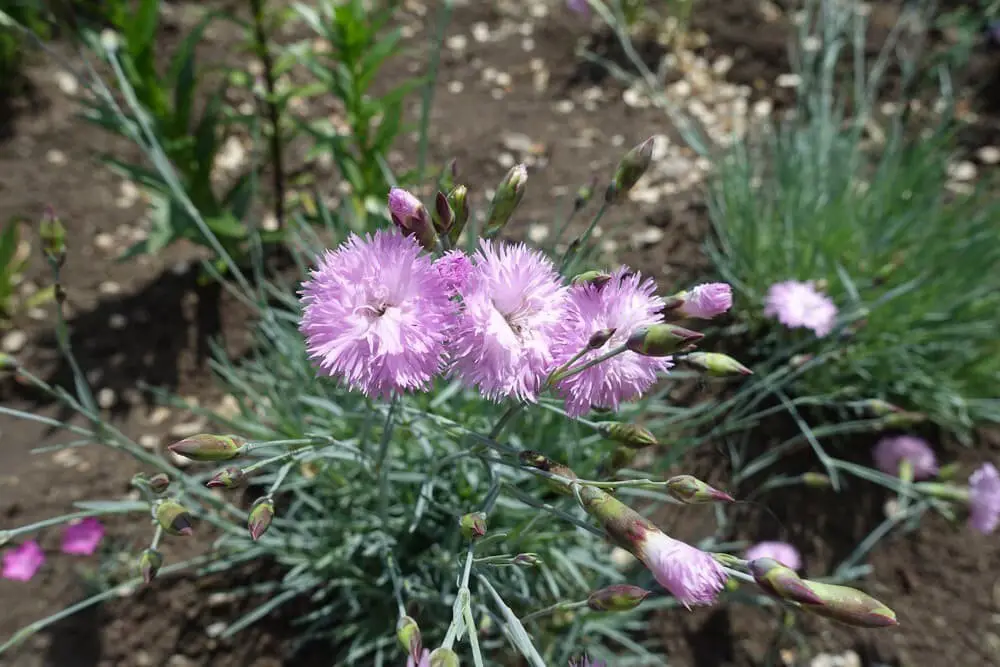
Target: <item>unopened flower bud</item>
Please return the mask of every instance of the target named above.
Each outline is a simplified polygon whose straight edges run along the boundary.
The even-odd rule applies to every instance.
[[[269,496],[264,496],[255,501],[251,507],[248,518],[248,529],[252,539],[256,541],[267,531],[271,523],[275,513],[275,509],[273,499]]]
[[[620,470],[631,464],[637,456],[638,450],[623,446],[614,449],[608,459],[601,464],[597,471],[599,477],[604,478],[610,477],[614,475]]]
[[[188,536],[193,533],[192,522],[192,517],[189,511],[177,501],[172,499],[165,499],[156,504],[155,511],[155,518],[160,527],[169,534],[179,536]]]
[[[148,479],[149,488],[155,493],[160,494],[164,493],[169,487],[171,481],[169,476],[164,473],[157,473]]]
[[[820,602],[813,604],[803,602],[803,608],[817,614],[855,627],[872,628],[895,626],[898,622],[894,611],[876,599],[856,589],[844,586],[822,583],[807,580],[803,582]]]
[[[139,558],[139,570],[144,582],[148,584],[155,578],[163,563],[164,558],[161,552],[151,548],[147,548],[141,554]]]
[[[772,558],[759,558],[749,562],[747,566],[750,573],[761,588],[767,593],[775,597],[801,603],[805,605],[815,605],[823,603],[820,597],[810,589],[794,570],[784,565]]]
[[[597,350],[604,346],[614,335],[617,329],[613,328],[606,328],[598,331],[591,335],[590,339],[588,341],[587,348],[590,350]]]
[[[741,375],[751,375],[752,371],[735,359],[725,354],[710,352],[693,352],[683,357],[684,361],[696,367],[707,371],[709,375],[718,376]]]
[[[460,662],[458,656],[453,650],[441,647],[434,650],[429,657],[429,667],[460,667]]]
[[[808,472],[802,474],[800,478],[804,485],[814,488],[828,488],[832,486],[832,482],[828,475],[820,473]]]
[[[470,209],[467,197],[468,192],[466,186],[462,185],[458,185],[447,195],[448,203],[454,215],[453,223],[448,231],[448,235],[452,245],[456,244],[468,220],[470,213]]]
[[[397,637],[404,650],[408,652],[410,656],[415,656],[414,661],[418,660],[422,650],[422,636],[417,622],[412,618],[408,616],[403,616],[398,620],[396,631]]]
[[[879,399],[868,399],[860,402],[860,407],[866,409],[876,416],[885,416],[890,414],[903,412],[903,409],[889,402]]]
[[[491,203],[486,222],[483,229],[483,236],[488,237],[496,235],[509,221],[514,211],[523,197],[527,182],[527,170],[525,165],[519,164],[511,168],[497,189]]]
[[[234,435],[198,434],[167,446],[173,453],[195,461],[210,462],[226,461],[240,456],[241,448],[247,443],[244,439]]]
[[[542,563],[542,561],[535,553],[520,553],[515,556],[512,561],[514,564],[526,567],[534,567]]]
[[[730,495],[711,486],[696,477],[689,475],[680,475],[668,479],[666,483],[666,490],[672,497],[686,504],[698,504],[714,502],[735,502]]]
[[[651,165],[654,145],[654,140],[652,137],[629,150],[620,162],[605,194],[605,201],[610,204],[620,201],[635,185]]]
[[[66,234],[64,226],[51,207],[47,207],[39,225],[39,234],[42,244],[42,250],[48,260],[61,265],[65,258],[66,252],[65,238]]]
[[[460,519],[460,525],[461,531],[464,537],[469,540],[476,540],[486,535],[487,529],[486,515],[482,512],[475,512],[463,515]]]
[[[432,219],[435,230],[442,235],[448,232],[454,221],[454,214],[448,201],[447,195],[444,192],[438,191],[435,198],[435,204]]]
[[[606,437],[634,449],[640,449],[658,444],[655,436],[647,429],[641,426],[629,423],[613,422],[602,422],[598,424],[598,431]]]
[[[574,211],[578,212],[584,208],[589,202],[591,199],[598,180],[596,176],[591,178],[589,183],[580,187],[577,191],[574,200]]]
[[[611,275],[601,271],[594,270],[581,273],[573,277],[570,281],[571,285],[593,285],[599,289],[608,283],[612,279]]]
[[[661,357],[670,355],[676,352],[686,345],[702,339],[704,335],[698,332],[667,323],[658,323],[639,329],[629,337],[626,343],[627,348],[632,351],[645,356]]]
[[[575,473],[569,468],[550,459],[537,451],[525,450],[519,453],[519,459],[522,465],[528,466],[540,470],[572,480],[578,479]],[[572,493],[568,485],[564,483],[554,480],[549,480],[549,486],[558,493],[568,495]]]
[[[246,482],[248,475],[242,468],[230,466],[218,471],[215,475],[206,482],[206,486],[210,488],[217,488],[232,489],[240,487]]]
[[[587,606],[592,610],[606,612],[612,611],[617,612],[628,611],[634,609],[652,593],[652,592],[636,586],[622,584],[620,585],[612,585],[592,592],[587,599]]]
[[[447,162],[438,179],[439,188],[446,191],[453,188],[458,175],[457,164],[457,159],[453,158]]]
[[[429,251],[433,251],[437,243],[437,238],[428,211],[416,196],[403,189],[394,187],[390,191],[388,198],[388,206],[392,222],[406,235],[413,234],[423,248]]]

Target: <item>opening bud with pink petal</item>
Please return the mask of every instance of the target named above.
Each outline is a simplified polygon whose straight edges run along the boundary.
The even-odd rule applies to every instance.
[[[139,570],[144,583],[149,584],[156,576],[164,561],[163,554],[155,549],[147,548],[140,555],[138,563]]]
[[[734,498],[728,494],[713,487],[692,475],[680,475],[669,478],[666,483],[666,490],[672,497],[686,504],[699,504],[717,502],[734,502]]]
[[[720,377],[736,375],[753,375],[752,371],[735,359],[726,354],[711,352],[693,352],[684,356],[683,360],[689,364],[705,371],[710,375]]]
[[[417,622],[411,616],[402,616],[397,623],[396,634],[399,641],[404,650],[415,660],[418,660],[422,653],[422,636]]]
[[[469,540],[476,540],[485,536],[487,532],[487,527],[486,514],[483,512],[475,512],[466,514],[461,517],[459,522],[461,531],[464,537]]]
[[[488,238],[496,235],[509,221],[524,195],[528,178],[526,165],[518,164],[511,168],[497,188],[496,192],[492,200],[483,230],[483,235]]]
[[[627,349],[646,356],[660,357],[672,355],[685,347],[702,339],[704,335],[695,331],[667,323],[658,323],[640,329],[631,335],[626,342]]]
[[[806,583],[793,569],[782,564],[774,558],[765,557],[753,560],[748,563],[747,568],[759,586],[767,593],[778,598],[800,603],[814,605],[823,603],[820,597],[809,588]]]
[[[252,539],[256,541],[267,531],[271,524],[275,514],[275,508],[272,496],[264,496],[255,501],[251,507],[248,517],[248,529]]]
[[[230,460],[239,456],[246,442],[243,438],[233,435],[198,434],[167,446],[173,453],[195,461],[204,462],[216,462]]]
[[[231,466],[222,469],[217,472],[206,482],[206,486],[210,488],[217,488],[232,489],[242,487],[248,478],[247,474],[242,468]]]
[[[164,499],[155,504],[154,515],[157,522],[162,529],[169,534],[177,536],[189,536],[193,533],[192,516],[188,509],[173,499]]]
[[[605,587],[591,593],[587,599],[587,605],[591,610],[603,612],[619,612],[631,610],[638,607],[652,592],[637,586],[620,584]]]
[[[406,235],[413,235],[424,249],[432,252],[437,244],[437,239],[432,222],[426,208],[418,198],[408,191],[401,188],[394,187],[390,191],[388,198],[388,206],[392,222]]]
[[[605,202],[609,204],[616,203],[622,200],[627,193],[632,189],[649,168],[652,163],[654,144],[654,138],[651,137],[629,150],[623,157],[617,167],[614,175],[605,193]]]

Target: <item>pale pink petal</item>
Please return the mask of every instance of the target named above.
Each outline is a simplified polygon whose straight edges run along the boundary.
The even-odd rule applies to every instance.
[[[63,553],[78,555],[90,555],[94,553],[104,536],[104,528],[101,522],[93,517],[89,517],[72,524],[68,524],[64,529],[61,549]]]
[[[2,577],[6,579],[17,581],[28,581],[34,576],[45,560],[44,552],[35,540],[28,540],[18,547],[5,552],[3,556]]]
[[[796,548],[792,545],[787,543],[774,541],[763,541],[752,546],[745,552],[744,557],[748,562],[762,558],[770,558],[775,560],[789,568],[796,570],[801,569],[802,563],[801,556]]]

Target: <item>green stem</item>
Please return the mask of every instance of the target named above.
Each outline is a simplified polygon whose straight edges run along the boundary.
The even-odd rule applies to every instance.
[[[441,10],[437,33],[434,42],[436,46],[433,50],[427,68],[428,80],[424,88],[421,104],[420,119],[420,128],[418,149],[417,172],[419,178],[423,178],[426,166],[429,141],[429,128],[431,111],[443,43],[447,28],[450,21],[453,7],[453,0],[445,0]]]
[[[154,534],[150,544],[149,548],[155,550],[158,546],[161,540],[164,531],[161,525],[156,524]]]
[[[560,611],[578,609],[588,606],[588,600],[582,600],[584,601],[564,602],[557,603],[531,613],[521,618],[522,623],[553,613]]]
[[[277,492],[280,486],[283,482],[294,466],[294,462],[288,462],[279,470],[273,482],[272,483],[267,495],[270,496]]]
[[[568,250],[566,255],[563,260],[560,270],[561,275],[572,275],[572,271],[576,264],[579,257],[580,249],[589,239],[600,220],[601,220],[610,206],[608,202],[604,199],[598,211],[583,234],[578,239],[579,243],[577,244],[575,249]]]
[[[562,381],[568,378],[578,374],[625,352],[628,351],[627,345],[623,344],[577,367],[573,368],[568,371],[559,374],[553,379],[553,383]]]
[[[271,156],[274,194],[275,198],[274,211],[279,229],[284,228],[284,219],[285,181],[281,138],[280,117],[281,111],[277,102],[274,68],[274,61],[269,48],[265,23],[265,0],[249,0],[253,17],[254,49],[262,65],[266,96],[264,103],[267,117],[272,130],[269,140],[269,148]]]
[[[500,434],[509,421],[526,405],[523,401],[510,406],[500,417],[486,438],[489,440],[495,440]]]
[[[4,544],[10,540],[22,534],[34,532],[41,529],[65,523],[79,519],[114,514],[122,514],[148,510],[148,503],[138,502],[125,504],[112,509],[94,510],[87,510],[50,518],[34,523],[10,529],[0,530],[0,545]]]

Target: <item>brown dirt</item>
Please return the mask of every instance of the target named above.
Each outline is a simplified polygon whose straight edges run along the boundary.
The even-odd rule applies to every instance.
[[[155,257],[122,263],[93,244],[98,233],[112,234],[120,246],[132,233],[142,207],[118,208],[119,180],[93,163],[94,152],[112,150],[132,154],[132,149],[73,117],[77,108],[55,85],[55,66],[41,61],[29,73],[36,94],[7,125],[11,136],[0,143],[0,220],[16,214],[37,218],[45,204],[54,206],[68,227],[69,253],[65,274],[75,346],[95,386],[114,390],[119,399],[109,415],[128,435],[152,434],[162,438],[180,414],[161,424],[152,424],[150,403],[134,391],[138,380],[211,403],[219,399],[206,363],[208,340],[221,336],[233,357],[245,352],[253,323],[225,291],[198,286],[192,264],[198,249],[182,244]],[[432,157],[438,164],[453,156],[459,160],[461,178],[478,194],[498,181],[506,169],[498,162],[507,132],[524,133],[538,148],[529,189],[512,236],[526,236],[532,222],[550,221],[569,204],[553,205],[554,194],[570,194],[595,173],[609,173],[623,149],[653,133],[671,133],[659,112],[628,107],[621,100],[621,88],[573,55],[585,25],[555,5],[551,16],[535,21],[533,52],[521,50],[522,36],[480,45],[470,36],[477,22],[495,26],[501,16],[491,3],[473,3],[458,9],[448,32],[470,37],[466,54],[445,53],[433,117]],[[1000,556],[995,542],[931,520],[915,534],[892,539],[873,554],[874,592],[898,611],[903,627],[886,633],[854,632],[813,619],[805,622],[813,650],[854,649],[875,663],[978,665],[997,660],[995,614],[1000,611],[992,571]],[[226,642],[209,638],[205,631],[216,621],[234,618],[236,603],[215,604],[210,593],[243,584],[255,575],[248,571],[217,579],[172,578],[60,624],[0,661],[7,666],[95,667],[117,665],[217,665],[221,667],[330,664],[322,655],[287,659],[292,637],[280,620],[270,619]],[[136,467],[119,455],[96,449],[73,450],[73,456],[28,455],[28,449],[68,439],[36,424],[0,417],[0,514],[3,526],[23,524],[67,511],[74,499],[121,498]],[[697,192],[660,202],[651,213],[632,205],[604,224],[605,237],[617,239],[622,259],[659,277],[666,291],[705,266],[699,247],[708,224]],[[762,20],[754,3],[705,0],[697,6],[695,27],[711,37],[705,55],[731,55],[737,62],[728,79],[753,86],[757,95],[788,99],[772,82],[787,69],[786,25]],[[776,625],[762,610],[727,609],[661,617],[664,642],[679,665],[758,665]],[[766,503],[784,503],[769,524],[749,516],[745,537],[793,537],[810,548],[809,572],[818,572],[872,525],[880,500],[827,498],[817,503],[773,496]],[[27,585],[0,580],[0,638],[80,598],[84,590],[77,568],[94,562],[58,555],[56,531],[40,536],[51,560]],[[15,325],[31,334],[31,343],[19,356],[30,369],[67,388],[71,381],[53,346],[50,311],[44,320],[20,317]],[[6,406],[50,416],[65,416],[41,397],[10,381],[0,384],[0,398]],[[555,110],[559,100],[578,100],[594,84],[605,89],[609,101],[568,115]],[[146,527],[113,520],[109,536],[135,549],[146,539]],[[497,101],[483,81],[483,63],[512,76],[508,92]],[[664,228],[665,239],[653,245],[632,245],[630,233],[645,224]],[[532,86],[531,58],[543,59],[552,70],[548,87],[539,93]],[[205,48],[207,60],[226,58],[232,39],[223,34]],[[413,40],[427,39],[433,28],[433,11],[422,19],[408,18],[421,28]],[[967,465],[997,451],[996,444],[960,454]],[[173,541],[167,558],[181,558],[198,547]],[[41,287],[48,280],[39,265],[27,277]],[[396,163],[414,159],[413,145],[405,145]],[[108,326],[113,315],[127,318],[122,330]],[[99,287],[112,280],[121,292],[112,296]],[[462,93],[450,93],[450,82],[462,82]],[[997,63],[981,52],[976,63]]]

